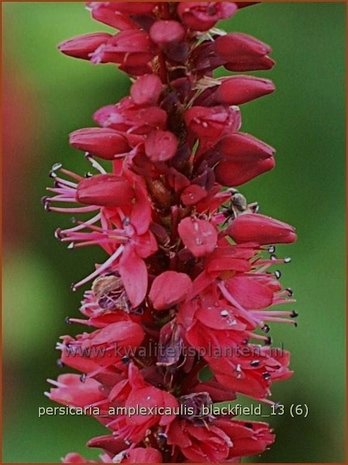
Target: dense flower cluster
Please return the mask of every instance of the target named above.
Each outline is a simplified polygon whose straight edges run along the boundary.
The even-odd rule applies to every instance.
[[[249,204],[236,187],[275,167],[274,148],[242,131],[240,105],[273,92],[274,84],[267,79],[239,74],[214,79],[213,73],[219,66],[234,72],[270,69],[275,62],[269,57],[270,47],[253,37],[240,33],[226,33],[214,27],[219,20],[228,18],[250,3],[214,2],[146,3],[88,2],[93,18],[118,30],[117,34],[101,32],[76,37],[62,43],[59,48],[64,54],[96,63],[113,63],[132,77],[130,95],[95,112],[94,119],[98,126],[76,130],[70,136],[71,146],[85,153],[95,172],[84,177],[69,171],[57,164],[51,170],[53,196],[43,198],[46,210],[74,214],[91,213],[90,218],[78,220],[70,229],[57,229],[56,236],[70,248],[97,245],[103,248],[108,257],[91,274],[73,285],[74,290],[91,281],[91,289],[85,292],[80,310],[85,319],[71,318],[67,322],[83,324],[93,329],[73,337],[63,336],[57,346],[61,353],[60,364],[76,370],[81,374],[62,374],[47,395],[64,406],[97,408],[96,419],[110,430],[110,434],[90,439],[88,446],[102,448],[101,461],[106,463],[211,462],[239,461],[240,457],[261,453],[273,443],[274,436],[267,423],[242,421],[231,417],[206,413],[205,408],[220,402],[233,401],[239,393],[269,404],[271,383],[289,378],[289,352],[271,347],[268,324],[275,322],[295,323],[296,312],[272,309],[292,301],[292,290],[283,288],[279,281],[280,271],[270,272],[271,265],[289,262],[274,255],[275,243],[290,243],[296,240],[294,227],[258,213],[257,203]],[[65,457],[66,464],[87,462],[80,455],[73,453]],[[110,408],[123,408],[122,413],[112,416]],[[128,415],[135,407],[143,407],[143,411]]]

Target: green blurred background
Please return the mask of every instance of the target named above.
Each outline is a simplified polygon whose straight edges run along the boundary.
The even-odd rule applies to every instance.
[[[293,379],[276,386],[273,397],[286,405],[307,403],[310,411],[307,418],[285,416],[269,418],[279,437],[271,451],[256,459],[263,462],[339,462],[344,456],[345,368],[345,282],[344,137],[345,5],[331,3],[267,3],[243,10],[233,19],[224,23],[225,29],[249,33],[272,45],[278,66],[266,75],[276,82],[278,89],[274,95],[243,106],[244,131],[254,134],[277,148],[277,167],[275,171],[249,183],[241,189],[250,201],[259,200],[262,212],[296,225],[299,237],[298,244],[280,249],[281,254],[291,255],[293,262],[283,268],[283,284],[293,287],[298,302],[295,308],[300,312],[299,328],[275,326],[272,331],[275,341],[292,351]],[[80,154],[67,146],[67,134],[80,127],[93,126],[91,115],[100,106],[115,102],[128,91],[128,78],[111,65],[99,66],[61,56],[56,49],[56,44],[66,38],[86,32],[109,29],[91,21],[82,3],[45,2],[41,3],[4,3],[4,141],[5,145],[4,164],[4,358],[5,373],[4,394],[4,462],[57,462],[67,451],[79,451],[92,459],[98,452],[86,450],[84,444],[91,437],[105,431],[93,419],[81,417],[38,417],[38,406],[51,405],[42,393],[47,389],[46,378],[57,376],[55,343],[59,336],[75,330],[64,325],[64,316],[76,316],[81,293],[71,294],[70,283],[86,275],[102,255],[97,249],[69,251],[52,237],[55,226],[68,224],[68,218],[43,212],[39,201],[50,181],[46,175],[54,162],[59,161],[72,168],[87,171],[88,167]]]

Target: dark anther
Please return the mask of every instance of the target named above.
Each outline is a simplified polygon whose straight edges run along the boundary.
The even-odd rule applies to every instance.
[[[294,327],[297,328],[298,327],[298,323],[296,322],[294,322]]]
[[[264,333],[268,333],[270,331],[270,327],[266,324],[261,328]]]
[[[299,317],[297,316],[299,315],[294,309],[291,313],[290,317],[293,318]]]
[[[250,364],[252,367],[258,367],[260,365],[260,361],[258,360],[253,360],[255,361],[251,361]]]
[[[272,245],[268,247],[268,251],[270,254],[274,254],[276,250],[275,246]]]
[[[266,372],[265,371],[262,375],[262,376],[265,380],[269,380],[271,377],[270,373]]]
[[[89,172],[88,172],[84,174],[84,177],[87,178],[93,177],[93,174]]]
[[[270,260],[274,261],[275,260],[277,259],[276,255],[272,254],[271,256],[270,254]]]
[[[277,278],[275,279],[280,279],[281,277],[281,272],[278,270],[277,269],[274,273],[274,276]]]
[[[57,359],[56,363],[57,367],[62,368],[65,366],[61,359]]]
[[[272,344],[272,338],[269,336],[268,336],[264,343],[267,347],[268,346]]]
[[[64,320],[66,324],[71,324],[70,317],[68,316],[67,317],[66,316]]]
[[[83,383],[85,383],[87,376],[86,374],[82,374],[80,377],[80,381]]]
[[[244,424],[245,427],[251,429],[253,429],[253,427],[252,423],[248,423],[248,422]]]
[[[288,294],[289,297],[292,297],[294,293],[292,289],[291,288],[287,288],[285,289]]]
[[[130,362],[130,358],[127,356],[123,356],[121,360],[123,362],[121,363],[128,364]]]

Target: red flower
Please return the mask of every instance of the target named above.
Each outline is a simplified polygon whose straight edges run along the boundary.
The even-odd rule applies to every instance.
[[[275,90],[275,86],[271,80],[253,77],[251,76],[233,76],[231,77],[225,78],[220,81],[221,83],[214,94],[214,97],[218,103],[232,105],[239,105],[271,93]]]
[[[49,380],[55,387],[51,389],[50,393],[46,393],[50,399],[65,405],[68,405],[78,407],[85,407],[95,403],[101,400],[105,400],[105,396],[100,391],[101,384],[93,379],[86,379],[85,383],[81,383],[80,375],[74,374],[65,374],[58,377],[57,381]]]
[[[244,214],[239,217],[234,221],[233,221],[228,230],[228,234],[238,243],[251,242],[256,242],[260,244],[287,243],[290,243],[295,241],[297,237],[294,228],[291,226],[278,220],[259,214]]]
[[[213,140],[215,141],[224,135],[235,132],[240,128],[241,123],[240,112],[238,107],[219,106],[207,108],[205,107],[195,106],[186,111],[185,116],[185,122],[194,135],[203,140]]]
[[[151,38],[153,42],[157,44],[161,47],[165,47],[170,44],[182,41],[185,35],[185,29],[180,23],[176,21],[163,20],[161,21],[156,21],[151,27],[149,33]]]
[[[166,427],[174,420],[175,416],[167,413],[173,410],[178,406],[178,402],[172,395],[145,382],[143,378],[136,367],[132,363],[129,367],[128,381],[129,391],[126,395],[124,405],[130,412],[132,408],[143,407],[143,413],[128,415],[130,416],[120,415],[108,425],[121,437],[126,441],[130,440],[136,442],[142,441],[146,435],[147,431],[155,425]],[[164,413],[152,413],[152,409],[156,409],[160,412],[162,407]]]
[[[246,423],[222,419],[214,420],[210,426],[200,425],[193,425],[187,421],[175,421],[170,427],[168,434],[168,442],[179,447],[185,458],[192,462],[198,462],[202,463],[211,462],[220,462],[229,461],[233,458],[238,458],[248,450],[247,454],[257,454],[263,452],[274,440],[274,436],[270,431],[267,424],[263,423],[251,422]]]
[[[93,52],[99,47],[107,42],[112,36],[107,33],[92,33],[78,36],[63,42],[58,46],[59,50],[63,53],[69,56],[88,60]]]
[[[135,193],[127,181],[120,177],[113,175],[106,174],[91,177],[83,180],[78,184],[77,191],[77,201],[84,204],[91,205],[90,204],[107,207],[119,207],[131,203],[135,198]]]
[[[178,145],[178,141],[175,135],[168,131],[155,130],[149,134],[145,142],[145,154],[149,157],[151,161],[155,162],[166,161],[174,157],[177,150]]]
[[[121,134],[114,130],[106,128],[88,128],[84,129],[80,129],[71,133],[69,140],[72,146],[78,149],[107,160],[113,160],[117,155],[127,153],[130,149],[130,148],[126,138]]]
[[[153,74],[148,74],[139,77],[136,81],[131,87],[130,93],[133,100],[136,105],[144,106],[155,105],[159,102],[158,101],[163,88],[161,81],[157,75]]]
[[[217,240],[217,232],[214,226],[209,223],[208,221],[194,218],[185,218],[179,223],[178,230],[179,234],[184,244],[194,256],[201,257],[211,252],[215,249]]]
[[[224,66],[231,71],[245,71],[269,69],[273,67],[274,62],[268,55],[271,51],[271,47],[249,35],[238,33],[231,33],[218,37],[215,42],[215,53],[225,61]]]
[[[236,133],[222,139],[213,149],[221,160],[215,169],[215,173],[217,181],[228,186],[238,186],[250,180],[259,175],[272,169],[275,165],[274,154],[274,149],[263,142],[247,134],[241,133]]]
[[[177,304],[186,298],[191,289],[192,283],[188,275],[172,271],[167,271],[156,277],[151,287],[149,297],[155,309],[162,310],[169,308]]]
[[[151,464],[156,463],[162,463],[162,455],[157,449],[149,447],[143,448],[134,448],[129,450],[124,453],[124,459],[122,459],[121,463],[147,463]]]
[[[225,19],[233,15],[237,11],[237,6],[235,3],[223,2],[181,2],[178,6],[178,13],[184,24],[193,30],[202,31],[208,30],[214,26],[216,22],[222,19]]]

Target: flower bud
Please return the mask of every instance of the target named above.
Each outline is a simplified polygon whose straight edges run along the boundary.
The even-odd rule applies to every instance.
[[[144,338],[144,332],[140,324],[130,321],[119,321],[114,323],[109,324],[97,332],[91,334],[89,344],[88,346],[98,346],[104,344],[110,345],[111,344],[116,344],[127,349],[139,347]]]
[[[109,9],[123,13],[127,15],[142,15],[151,14],[158,3],[152,2],[130,2],[87,2],[88,8],[96,4],[108,5]]]
[[[72,405],[75,407],[84,407],[104,399],[103,395],[100,391],[100,384],[95,380],[91,378],[87,379],[85,383],[81,383],[79,374],[63,374],[58,377],[57,387],[51,388],[49,395],[50,399],[64,405]]]
[[[266,44],[251,36],[240,33],[230,33],[223,36],[219,36],[215,41],[215,52],[227,62],[223,65],[229,70],[234,71],[244,71],[270,69],[274,66],[274,61],[266,55],[271,52],[271,48]]]
[[[217,21],[231,17],[236,12],[238,8],[236,4],[231,2],[185,2],[187,1],[178,3],[177,12],[183,23],[193,30],[200,31],[206,31],[213,27]]]
[[[129,29],[120,32],[116,35],[112,37],[104,44],[96,49],[94,53],[90,56],[93,63],[116,63],[122,65],[122,69],[128,72],[128,67],[134,75],[133,71],[139,69],[139,74],[143,74],[147,64],[154,56],[153,44],[151,42],[149,36],[145,31]]]
[[[83,204],[110,207],[117,207],[129,205],[129,204],[134,198],[134,191],[126,180],[118,176],[110,174],[103,174],[84,179],[78,184],[77,191],[77,201]]]
[[[59,44],[58,47],[59,50],[66,55],[77,58],[89,60],[92,53],[100,46],[106,43],[112,36],[107,33],[99,32],[101,33],[94,33],[86,34],[74,37]]]
[[[287,224],[273,218],[258,214],[251,214],[247,213],[239,216],[234,220],[232,222],[228,229],[228,234],[238,243],[255,242],[261,245],[280,243],[293,243],[297,238],[294,228]]]
[[[233,76],[223,79],[215,92],[213,97],[218,103],[232,105],[240,105],[271,93],[275,90],[275,86],[271,80],[250,76]]]
[[[147,138],[145,142],[145,153],[153,162],[157,162],[166,161],[172,158],[175,154],[177,150],[178,141],[175,135],[169,131],[155,130],[150,133]]]
[[[163,20],[159,21],[156,21],[151,27],[149,32],[151,40],[155,43],[162,47],[173,43],[182,41],[185,35],[185,30],[183,26],[179,22],[171,20]]]
[[[157,75],[153,74],[148,74],[140,77],[137,80],[131,87],[130,93],[134,103],[141,106],[146,105],[156,105],[162,91],[163,86],[160,79]]]
[[[93,461],[88,460],[84,457],[79,454],[79,453],[72,452],[67,454],[61,460],[62,463],[85,464],[88,463],[93,463]]]
[[[196,205],[196,204],[207,196],[207,191],[202,187],[196,184],[192,184],[185,188],[180,197],[182,202],[185,206],[189,206]]]
[[[185,299],[191,290],[192,284],[190,277],[186,274],[173,271],[166,271],[156,277],[152,284],[149,296],[154,308],[158,310],[165,310],[177,304]]]
[[[86,128],[71,132],[69,139],[70,145],[78,149],[107,160],[112,160],[116,155],[125,153],[130,150],[129,144],[124,136],[113,129],[103,128]]]
[[[216,146],[215,149],[221,155],[221,162],[216,166],[215,171],[216,181],[223,185],[230,186],[238,186],[273,168],[275,164],[273,148],[256,138],[244,133],[236,133],[222,139]]]
[[[215,249],[217,241],[217,232],[214,226],[209,221],[187,217],[179,223],[178,229],[179,235],[184,244],[195,257],[201,257],[212,252]]]
[[[89,2],[88,7],[91,11],[92,18],[107,25],[115,28],[119,30],[131,29],[137,26],[130,18],[116,10],[114,2]]]
[[[112,435],[104,435],[102,436],[94,437],[90,439],[87,443],[87,447],[97,448],[101,448],[108,452],[109,452],[113,455],[115,455],[124,449],[125,444],[122,438],[117,438]]]
[[[234,132],[238,130],[241,124],[241,119],[240,112],[238,107],[229,107],[220,105],[222,106],[207,107],[197,106],[192,107],[185,112],[184,118],[187,126],[197,137],[205,139],[218,139],[223,133],[230,132]]]
[[[163,459],[162,460],[162,455],[160,451],[152,447],[136,447],[129,450],[126,455],[124,460],[122,460],[122,463],[147,464],[162,463]]]

